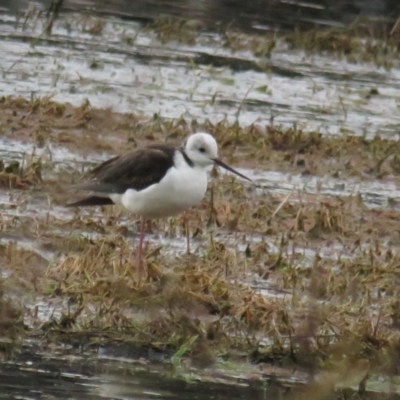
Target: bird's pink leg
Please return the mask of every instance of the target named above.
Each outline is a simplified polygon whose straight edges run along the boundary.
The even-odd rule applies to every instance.
[[[145,228],[145,218],[143,217],[142,216],[141,221],[140,236],[138,249],[137,254],[137,261],[138,277],[138,281],[140,285],[141,281],[143,274],[143,254],[142,256],[143,251],[143,247]]]
[[[187,255],[190,255],[190,240],[189,223],[189,219],[186,213],[186,211],[183,216],[185,230],[187,245]]]

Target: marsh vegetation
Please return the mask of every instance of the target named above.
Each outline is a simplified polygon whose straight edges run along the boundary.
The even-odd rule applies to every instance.
[[[22,26],[10,17],[2,19],[0,32],[8,56],[2,70],[0,109],[0,217],[0,352],[5,359],[16,356],[29,342],[49,351],[67,346],[91,353],[124,345],[149,360],[156,353],[182,376],[191,370],[199,380],[209,379],[208,370],[229,380],[237,373],[241,379],[262,385],[266,377],[277,377],[281,381],[313,381],[301,393],[322,398],[338,385],[357,387],[361,394],[397,390],[400,304],[398,298],[400,230],[398,137],[396,112],[400,87],[398,77],[398,28],[366,30],[365,21],[346,28],[260,35],[227,30],[220,35],[204,32],[200,23],[168,17],[159,18],[146,25],[75,14],[60,16],[45,35],[39,27],[40,14],[31,13]],[[252,177],[257,184],[252,185],[213,169],[209,189],[201,205],[188,212],[191,254],[186,254],[186,232],[182,217],[151,221],[147,224],[146,277],[140,285],[137,280],[134,253],[140,222],[116,206],[74,211],[63,206],[74,193],[67,189],[81,178],[83,172],[112,155],[159,140],[179,144],[192,131],[209,131],[218,141],[223,158]],[[290,90],[297,95],[292,102]]]

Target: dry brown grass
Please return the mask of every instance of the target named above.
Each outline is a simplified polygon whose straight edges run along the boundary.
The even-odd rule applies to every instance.
[[[150,23],[145,28],[147,31],[154,32],[156,36],[163,44],[171,41],[176,41],[194,45],[202,24],[200,21],[194,20],[188,20],[167,15],[160,16]]]
[[[400,31],[398,22],[392,26],[385,18],[363,17],[344,27],[323,27],[300,29],[295,26],[292,30],[278,32],[274,30],[259,34],[252,33],[248,34],[236,29],[227,28],[222,34],[224,46],[228,48],[234,53],[240,50],[251,51],[258,57],[269,57],[277,47],[277,41],[286,43],[292,48],[305,50],[309,54],[319,54],[326,51],[339,57],[345,57],[352,62],[373,62],[379,66],[390,68],[394,58],[398,55],[400,47]],[[170,16],[162,16],[147,26],[147,30],[153,31],[162,43],[177,41],[194,44],[202,23],[196,21],[186,20]]]
[[[331,371],[333,381],[344,374],[364,375],[365,370],[390,372],[397,371],[400,347],[398,330],[399,320],[398,284],[400,259],[396,251],[399,243],[398,226],[400,214],[396,207],[371,209],[365,206],[360,196],[334,197],[295,191],[289,196],[271,196],[266,189],[249,186],[229,176],[220,177],[213,173],[212,203],[209,194],[198,207],[189,211],[192,255],[169,254],[159,243],[151,243],[146,250],[146,277],[142,285],[137,284],[134,237],[137,226],[133,218],[124,227],[119,224],[120,210],[103,208],[67,216],[50,212],[47,205],[37,199],[38,191],[27,191],[18,186],[12,189],[13,196],[25,194],[25,202],[38,202],[38,213],[22,215],[16,219],[4,211],[1,223],[3,237],[25,238],[35,242],[34,248],[52,252],[54,258],[51,262],[14,244],[0,245],[1,268],[10,272],[2,284],[3,296],[0,304],[6,325],[19,327],[22,320],[35,315],[24,295],[17,302],[15,296],[21,293],[62,300],[52,318],[46,321],[36,318],[30,329],[21,335],[39,334],[57,341],[77,337],[84,341],[131,341],[190,356],[202,365],[208,365],[219,356],[230,358],[245,356],[258,363],[273,360],[310,369],[321,366]],[[300,172],[314,165],[313,173],[334,173],[360,176],[364,179],[398,179],[392,168],[394,144],[378,137],[370,140],[349,136],[332,138],[293,129],[283,131],[276,127],[250,127],[244,129],[222,123],[197,127],[214,133],[221,146],[221,153],[233,162],[241,157],[248,160],[248,166]],[[194,126],[182,120],[168,121],[94,110],[87,104],[78,108],[54,103],[48,99],[30,102],[25,100],[7,98],[0,102],[2,125],[14,127],[14,138],[65,146],[72,151],[120,150],[160,139],[180,142]],[[60,193],[53,193],[49,189],[55,182],[57,192],[66,183],[76,179],[76,174],[69,168],[52,171],[44,159],[39,179],[34,180],[34,188],[45,190],[58,204],[65,201]],[[165,221],[149,221],[147,232],[177,239],[184,246],[185,229],[180,217]],[[267,295],[260,293],[259,286],[267,288]],[[14,208],[24,210],[16,201]],[[98,236],[84,237],[81,232]],[[302,249],[315,252],[308,256]]]
[[[385,179],[389,177],[397,181],[399,174],[397,154],[398,146],[392,141],[381,137],[378,131],[375,137],[369,140],[351,135],[346,135],[323,137],[319,132],[305,132],[295,127],[284,130],[276,126],[268,126],[262,127],[254,125],[244,128],[230,124],[224,120],[216,124],[208,122],[200,125],[194,120],[190,123],[183,119],[171,120],[163,119],[156,116],[150,119],[139,115],[114,113],[110,110],[96,110],[86,103],[79,107],[74,107],[69,104],[58,104],[48,98],[36,99],[29,101],[21,98],[3,97],[0,102],[0,126],[3,137],[31,141],[38,147],[43,147],[48,143],[64,146],[81,155],[86,155],[96,151],[121,152],[156,141],[168,141],[179,144],[191,131],[206,131],[212,133],[220,144],[221,152],[233,164],[251,168],[274,169],[293,173],[340,178]]]

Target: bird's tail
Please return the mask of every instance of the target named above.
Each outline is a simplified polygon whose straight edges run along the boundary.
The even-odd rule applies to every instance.
[[[95,206],[112,205],[114,204],[112,200],[110,198],[106,197],[94,196],[90,196],[77,201],[72,203],[66,204],[65,207],[70,207],[91,206]]]

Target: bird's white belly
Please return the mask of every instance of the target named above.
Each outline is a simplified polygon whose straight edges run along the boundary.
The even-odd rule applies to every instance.
[[[179,169],[171,168],[162,180],[157,184],[152,185],[141,191],[137,191],[133,189],[129,189],[117,198],[110,197],[115,203],[120,203],[128,210],[139,215],[149,218],[160,218],[174,215],[200,203],[205,194],[207,187],[207,175],[205,170],[199,168],[187,166]]]

